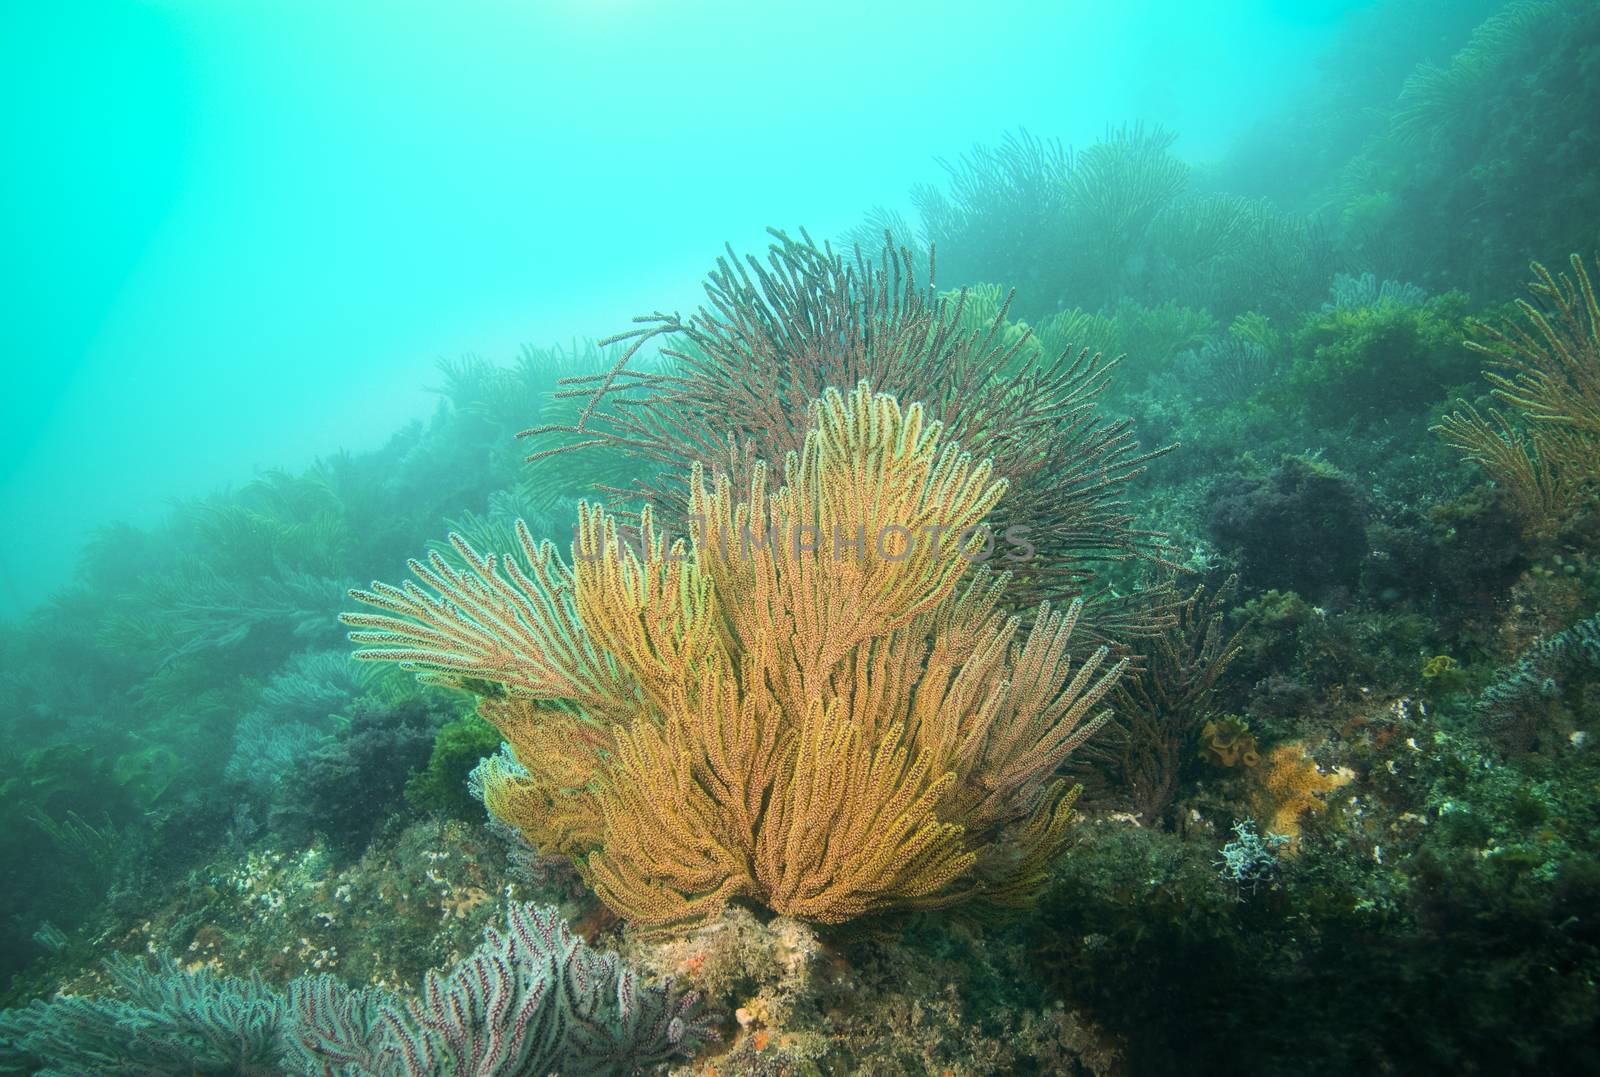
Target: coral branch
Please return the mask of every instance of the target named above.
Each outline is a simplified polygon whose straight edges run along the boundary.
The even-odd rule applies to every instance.
[[[1053,777],[1064,759],[1109,717],[1099,706],[1125,668],[1101,647],[1077,664],[1068,648],[1083,605],[1041,606],[1027,635],[999,608],[1006,579],[972,567],[986,518],[1007,490],[990,466],[946,442],[944,424],[863,384],[847,397],[829,389],[808,410],[812,424],[783,462],[784,484],[770,490],[766,464],[756,462],[739,497],[731,477],[691,466],[686,504],[690,535],[670,542],[647,509],[632,536],[599,506],[582,506],[570,569],[518,528],[527,569],[457,544],[467,568],[457,573],[439,559],[413,568],[432,590],[379,586],[353,595],[387,612],[346,617],[366,658],[391,661],[478,691],[483,715],[503,732],[513,756],[489,761],[479,772],[485,804],[543,853],[569,856],[609,907],[633,921],[659,925],[709,916],[733,897],[750,897],[783,914],[831,923],[886,909],[938,907],[972,899],[1008,906],[1029,900],[1062,850],[1073,795]],[[740,285],[775,289],[769,277]]]

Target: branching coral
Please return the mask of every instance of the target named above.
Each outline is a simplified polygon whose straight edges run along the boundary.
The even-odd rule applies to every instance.
[[[658,925],[708,916],[734,897],[752,898],[785,915],[833,923],[883,909],[940,907],[971,899],[1007,906],[1028,900],[1062,850],[1074,791],[1053,777],[1060,763],[1109,716],[1094,709],[1122,672],[1101,647],[1075,669],[1066,649],[1082,605],[1041,609],[1026,637],[998,607],[1005,579],[968,565],[982,547],[981,526],[1007,485],[951,443],[923,410],[860,386],[847,398],[830,389],[809,409],[812,427],[784,463],[784,485],[773,491],[759,462],[739,498],[730,478],[692,470],[688,506],[692,534],[674,541],[644,511],[634,545],[616,517],[597,506],[581,507],[571,566],[519,527],[520,557],[483,554],[456,540],[464,570],[438,555],[412,566],[422,583],[352,593],[382,613],[345,615],[364,659],[398,661],[427,678],[473,689],[514,752],[515,766],[492,760],[482,771],[486,804],[544,852],[569,856],[607,904],[630,920]]]
[[[1499,327],[1474,323],[1482,339],[1467,344],[1488,358],[1493,369],[1484,372],[1495,398],[1512,409],[1509,414],[1491,406],[1485,415],[1468,403],[1434,428],[1451,446],[1478,463],[1511,496],[1532,535],[1549,536],[1562,529],[1600,482],[1600,303],[1583,261],[1576,253],[1570,257],[1572,276],[1554,275],[1540,263],[1533,263],[1534,281],[1529,285],[1537,302],[1517,302],[1526,325],[1509,322]]]
[[[990,316],[974,325],[965,292],[943,297],[918,284],[910,253],[887,244],[875,262],[858,252],[854,259],[777,233],[766,262],[724,257],[705,285],[709,304],[688,319],[661,313],[645,318],[610,374],[580,381],[572,392],[592,398],[576,423],[545,425],[526,434],[563,437],[564,444],[536,452],[532,459],[592,446],[617,446],[665,469],[660,481],[646,478],[613,495],[648,497],[674,526],[684,519],[686,479],[696,465],[727,475],[742,489],[758,465],[776,468],[806,437],[807,406],[828,387],[848,387],[862,381],[905,402],[920,402],[953,438],[988,455],[1016,489],[1004,523],[1034,547],[1034,555],[1014,562],[1018,605],[1067,601],[1088,589],[1097,563],[1139,556],[1160,560],[1166,548],[1162,537],[1138,530],[1123,493],[1158,452],[1142,452],[1127,422],[1103,420],[1095,404],[1112,367],[1097,354],[1065,344],[1052,359],[1029,334],[1005,321],[1009,302],[987,293],[974,299]],[[662,371],[633,370],[633,356],[647,341],[660,338],[667,365]]]
[[[1542,264],[1534,263],[1535,280],[1529,287],[1546,309],[1523,300],[1517,304],[1532,329],[1511,324],[1501,327],[1483,326],[1488,342],[1468,344],[1508,373],[1486,373],[1501,400],[1519,409],[1530,422],[1568,430],[1587,439],[1600,439],[1600,303],[1581,256],[1570,255],[1573,276],[1553,276]]]
[[[1129,299],[1148,305],[1171,300],[1229,315],[1254,307],[1288,315],[1304,308],[1297,304],[1324,288],[1333,267],[1327,239],[1310,220],[1281,212],[1266,202],[1219,193],[1194,193],[1190,167],[1172,152],[1173,132],[1135,124],[1110,128],[1102,139],[1077,153],[1026,135],[1008,136],[999,146],[979,148],[945,167],[949,175],[948,194],[923,185],[912,193],[929,243],[936,247],[948,280],[963,285],[1002,280],[1018,288],[1018,308],[1031,319],[1073,306],[1102,310]]]
[[[1344,273],[1336,273],[1330,288],[1330,301],[1323,306],[1324,310],[1355,310],[1386,305],[1419,306],[1428,300],[1427,292],[1415,284],[1387,279],[1379,280],[1375,273],[1368,271],[1357,276]]]
[[[448,414],[465,427],[486,435],[482,471],[505,481],[510,488],[497,491],[499,498],[519,501],[533,512],[548,512],[556,501],[578,496],[596,483],[617,481],[619,475],[636,470],[637,465],[617,452],[598,450],[584,454],[562,469],[523,469],[513,435],[535,416],[550,424],[572,423],[582,403],[558,396],[559,385],[566,379],[584,377],[609,370],[618,358],[616,350],[585,340],[574,340],[570,348],[525,345],[514,362],[503,366],[474,355],[439,363],[443,382],[436,390],[449,404]]]
[[[911,200],[921,219],[925,235],[954,270],[952,279],[963,284],[1006,279],[1032,294],[1042,312],[1065,296],[1057,295],[1062,264],[1077,260],[1063,255],[1072,248],[1069,183],[1076,166],[1075,155],[1056,140],[1041,140],[1024,131],[1006,134],[998,146],[977,146],[955,161],[939,160],[950,181],[948,193],[925,183],[911,190]]]
[[[1118,720],[1117,727],[1084,748],[1071,762],[1071,768],[1082,775],[1094,793],[1123,802],[1147,825],[1158,821],[1174,801],[1185,756],[1209,715],[1221,676],[1238,654],[1239,632],[1226,632],[1223,614],[1237,590],[1235,578],[1216,589],[1196,588],[1178,609],[1178,621],[1155,638],[1143,669],[1119,683],[1114,700]]]
[[[115,954],[104,966],[109,979],[126,1000],[61,995],[0,1013],[0,1064],[9,1072],[25,1072],[57,1077],[94,1073],[118,1075],[195,1073],[284,1074],[286,1052],[279,1035],[284,1019],[284,1001],[255,973],[247,981],[217,974],[203,966],[185,975],[171,958],[162,958],[154,972],[139,958]]]
[[[518,1077],[554,1073],[592,1075],[635,1073],[690,1052],[709,1036],[707,1023],[697,1018],[699,995],[674,990],[671,983],[649,988],[612,953],[598,954],[572,933],[555,909],[513,904],[508,911],[505,931],[488,929],[483,945],[447,973],[429,972],[419,996],[401,1001],[379,990],[352,990],[328,975],[301,978],[291,983],[287,1003],[287,1039],[306,1072],[375,1074],[381,1077],[421,1077],[425,1074],[475,1074],[490,1077]]]
[[[1190,168],[1169,151],[1178,135],[1159,127],[1148,130],[1137,124],[1110,130],[1105,138],[1080,154],[1066,180],[1070,203],[1078,219],[1078,227],[1107,264],[1114,264],[1135,251],[1157,216],[1187,189]],[[1222,206],[1221,201],[1208,204],[1212,212]],[[1230,219],[1224,232],[1234,224]]]
[[[1208,340],[1203,346],[1180,356],[1174,372],[1192,398],[1213,403],[1232,403],[1247,400],[1264,387],[1277,373],[1274,357],[1264,346],[1231,334]]]
[[[1533,645],[1513,664],[1501,670],[1476,701],[1475,714],[1484,731],[1518,742],[1528,742],[1535,731],[1533,727],[1542,710],[1560,700],[1569,682],[1582,682],[1584,673],[1590,670],[1600,671],[1600,613]]]
[[[596,1075],[632,1073],[691,1052],[709,1036],[707,1023],[697,1015],[699,997],[665,985],[647,986],[613,954],[595,952],[575,937],[553,908],[512,905],[504,932],[490,929],[482,946],[446,974],[430,973],[419,997],[405,999],[375,988],[353,990],[327,974],[299,977],[281,994],[253,974],[247,981],[217,974],[204,966],[185,973],[168,957],[152,972],[142,959],[117,954],[105,968],[123,999],[62,996],[0,1013],[0,1067],[47,1075],[253,1074],[259,1077],[346,1074],[367,1077],[422,1077],[444,1073],[499,1077],[529,1077],[551,1073]]]
[[[1445,282],[1476,295],[1500,295],[1517,283],[1531,251],[1581,249],[1594,243],[1600,189],[1594,182],[1594,103],[1600,96],[1600,69],[1593,61],[1594,43],[1600,30],[1600,8],[1590,0],[1515,0],[1477,8],[1487,17],[1454,56],[1441,63],[1422,62],[1389,106],[1389,118],[1344,165],[1340,189],[1329,192],[1340,213],[1344,265],[1368,265],[1383,274],[1429,286]],[[1472,4],[1451,4],[1448,19],[1471,18]]]
[[[943,163],[949,175],[949,194],[923,185],[912,196],[929,236],[961,285],[986,280],[1006,280],[1019,286],[1027,313],[1038,314],[1070,304],[1107,305],[1136,282],[1125,273],[1132,255],[1147,248],[1152,224],[1187,188],[1189,168],[1169,151],[1177,136],[1163,129],[1131,125],[1108,129],[1106,136],[1078,154],[1024,132],[1007,136],[998,147],[978,147],[957,161]],[[1172,234],[1185,259],[1212,249],[1232,225],[1218,200],[1189,220],[1168,212],[1161,231]]]
[[[1404,83],[1389,123],[1395,136],[1406,141],[1433,141],[1470,118],[1475,106],[1486,93],[1493,93],[1497,78],[1504,78],[1504,66],[1521,51],[1539,47],[1550,19],[1559,14],[1561,4],[1545,0],[1514,0],[1478,27],[1467,44],[1444,66],[1424,62]]]

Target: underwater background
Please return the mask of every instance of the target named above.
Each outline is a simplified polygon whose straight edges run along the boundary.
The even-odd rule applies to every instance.
[[[1600,1072],[1600,300],[1600,6],[1588,0],[896,5],[595,2],[333,5],[164,2],[10,5],[0,16],[6,237],[0,650],[0,1072],[63,1074],[1052,1074]]]

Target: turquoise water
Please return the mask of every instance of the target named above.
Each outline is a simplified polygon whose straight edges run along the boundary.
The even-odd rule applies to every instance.
[[[1341,5],[1249,3],[1197,16],[1185,5],[1017,4],[980,12],[961,5],[778,5],[575,2],[437,10],[431,5],[105,3],[9,6],[6,18],[8,130],[7,235],[11,237],[5,344],[20,378],[5,402],[5,503],[33,524],[6,551],[4,602],[13,617],[68,577],[85,529],[114,518],[155,522],[167,501],[245,482],[255,471],[376,444],[404,420],[427,413],[432,364],[441,356],[508,354],[521,344],[604,336],[641,310],[692,304],[698,277],[725,240],[757,247],[768,224],[833,236],[935,174],[934,157],[954,157],[1017,126],[1084,145],[1111,124],[1146,118],[1180,131],[1186,154],[1208,161],[1305,83],[1312,58],[1337,32]]]

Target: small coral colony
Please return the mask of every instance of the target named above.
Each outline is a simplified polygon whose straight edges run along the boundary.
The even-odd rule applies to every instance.
[[[88,620],[96,682],[122,685],[148,731],[113,760],[57,744],[7,762],[7,806],[88,894],[59,893],[57,919],[20,897],[16,1003],[0,1020],[0,1056],[22,1072],[331,1074],[760,1073],[1574,1072],[1600,1069],[1600,769],[1590,744],[1600,672],[1600,266],[1570,247],[1597,244],[1593,113],[1518,127],[1499,176],[1457,168],[1479,127],[1600,93],[1600,18],[1585,4],[1518,2],[1487,17],[1448,66],[1422,65],[1362,140],[1322,131],[1350,160],[1326,193],[1336,222],[1204,186],[1159,129],[1122,128],[1077,155],[1021,134],[951,165],[949,189],[917,192],[918,227],[887,213],[837,243],[775,231],[768,251],[719,259],[691,316],[658,314],[577,353],[530,350],[518,364],[448,363],[441,413],[371,457],[338,459],[181,512],[164,538],[188,567],[112,583],[137,536],[91,547],[82,595],[5,646],[19,655]],[[232,740],[196,764],[211,790],[177,790],[177,744],[224,711]],[[1588,139],[1588,168],[1530,181],[1534,144]],[[114,791],[102,821],[54,795],[91,779]],[[1462,200],[1498,205],[1520,192],[1463,252]],[[17,681],[39,715],[70,708],[63,688]],[[354,585],[406,555],[409,579]],[[354,656],[328,637],[336,606]]]

